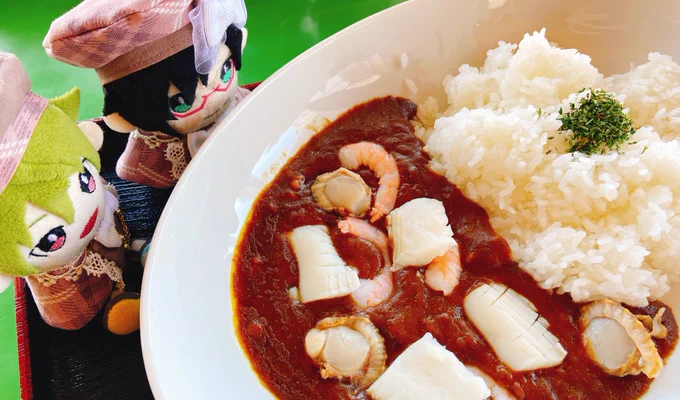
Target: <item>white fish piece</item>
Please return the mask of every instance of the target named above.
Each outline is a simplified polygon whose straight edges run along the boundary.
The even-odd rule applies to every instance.
[[[329,211],[336,210],[343,212],[348,212],[352,215],[360,217],[364,215],[370,209],[372,196],[370,187],[365,182],[361,176],[345,168],[339,168],[337,170],[318,176],[311,188],[314,199],[321,207]]]
[[[367,391],[375,400],[412,400],[416,399],[439,400],[480,400],[487,399],[491,393],[483,379],[474,375],[459,361],[455,355],[443,346],[428,332],[420,339],[408,347],[389,367]]]
[[[489,399],[494,400],[518,400],[510,392],[496,383],[495,380],[476,367],[467,366],[467,369],[476,376],[481,377],[490,389],[491,394]]]
[[[535,307],[530,301],[504,285],[494,283],[481,285],[469,293],[464,300],[464,309],[467,315],[483,335],[501,360],[508,366],[516,371],[524,371],[551,367],[561,364],[567,353],[557,338],[546,328],[547,322],[540,320],[539,314],[535,311]]]
[[[409,266],[416,267],[426,266],[435,258],[444,254],[456,244],[443,203],[438,200],[427,198],[418,198],[404,204],[390,213],[387,217],[389,236],[392,242],[393,252],[393,270],[399,270]]]
[[[360,287],[359,277],[356,270],[346,265],[334,247],[327,227],[323,225],[308,225],[296,228],[292,231],[288,235],[298,262],[299,272],[299,293],[301,301],[305,303],[344,296],[348,295]]]

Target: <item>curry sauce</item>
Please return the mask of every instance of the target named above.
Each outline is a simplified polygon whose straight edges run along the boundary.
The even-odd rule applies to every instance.
[[[636,399],[648,390],[651,380],[644,375],[620,377],[610,376],[589,358],[582,343],[579,322],[581,304],[573,302],[570,296],[544,290],[512,260],[510,249],[506,241],[494,232],[484,209],[465,197],[452,183],[429,168],[429,159],[409,122],[416,114],[416,104],[403,98],[385,97],[356,106],[313,137],[282,169],[256,200],[237,247],[233,275],[233,291],[237,329],[242,345],[264,385],[278,398],[294,400],[313,399],[370,399],[366,392],[359,392],[348,382],[321,378],[318,368],[305,352],[304,337],[317,321],[329,316],[364,315],[372,321],[384,337],[389,364],[411,344],[429,332],[464,364],[478,367],[519,399]],[[311,186],[317,176],[341,167],[338,152],[342,146],[360,141],[370,141],[381,145],[397,160],[401,181],[395,208],[414,198],[427,197],[442,201],[460,249],[463,271],[458,285],[449,297],[429,289],[419,275],[419,269],[406,269],[395,273],[395,289],[389,300],[375,307],[361,310],[347,296],[305,304],[291,299],[287,290],[298,285],[297,261],[286,235],[298,226],[323,224],[329,227],[334,245],[346,263],[358,269],[360,278],[373,278],[383,265],[380,252],[363,240],[340,232],[336,226],[343,216],[320,209],[311,195]],[[569,354],[557,367],[516,373],[502,364],[491,348],[464,313],[462,307],[464,297],[479,284],[492,281],[504,284],[530,300],[550,325],[550,329]],[[669,334],[663,339],[654,339],[661,357],[665,359],[671,354],[678,340],[678,328],[672,313],[667,311],[662,318]],[[663,303],[657,301],[644,308],[630,308],[633,313],[654,316]],[[375,193],[379,182],[367,168],[358,172]],[[386,233],[385,218],[376,223]]]

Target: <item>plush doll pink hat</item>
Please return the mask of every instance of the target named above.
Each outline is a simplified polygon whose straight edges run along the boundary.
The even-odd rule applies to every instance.
[[[247,16],[243,0],[86,0],[53,22],[43,44],[48,54],[55,59],[77,66],[95,69],[103,85],[159,62],[185,49],[193,44],[195,48],[195,60],[197,71],[202,74],[209,71],[220,43],[224,38],[226,28],[233,23],[242,28],[245,24]]]
[[[2,107],[0,111],[0,195],[4,191],[14,174],[25,152],[32,133],[40,117],[48,104],[48,100],[30,92],[31,83],[20,62],[14,55],[0,52],[0,92],[2,96]]]

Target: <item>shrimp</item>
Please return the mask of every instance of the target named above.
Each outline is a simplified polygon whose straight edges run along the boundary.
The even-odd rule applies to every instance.
[[[459,281],[462,269],[461,264],[459,250],[456,244],[444,254],[436,258],[429,264],[425,273],[425,282],[432,290],[441,291],[447,296],[451,294]]]
[[[363,165],[367,166],[379,179],[379,188],[376,196],[374,205],[370,213],[371,218],[371,222],[375,222],[391,211],[395,204],[400,182],[400,177],[398,168],[395,159],[380,145],[369,142],[359,142],[342,147],[339,152],[339,156],[342,166],[348,169],[356,169]]]
[[[363,309],[376,306],[387,300],[393,292],[393,274],[389,267],[381,269],[383,270],[372,279],[360,279],[360,287],[351,293],[351,297],[358,306]]]
[[[383,258],[384,266],[391,267],[390,258],[388,248],[388,239],[387,235],[376,227],[364,220],[352,217],[349,217],[344,220],[339,222],[338,226],[342,233],[352,234],[361,238],[373,244],[381,253]]]
[[[371,243],[382,253],[383,259],[383,268],[381,272],[372,279],[360,279],[360,287],[350,294],[353,300],[360,308],[366,308],[375,306],[380,304],[389,298],[393,290],[393,276],[388,248],[388,240],[387,235],[376,227],[365,221],[354,217],[349,217],[344,220],[339,222],[338,226],[341,232],[355,235]]]

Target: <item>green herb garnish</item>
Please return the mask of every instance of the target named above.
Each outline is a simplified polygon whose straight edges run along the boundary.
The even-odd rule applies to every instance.
[[[583,88],[579,93],[587,92],[585,96],[580,100],[578,109],[575,104],[571,102],[569,111],[563,111],[561,107],[559,112],[562,125],[560,131],[571,131],[572,135],[568,138],[570,147],[569,152],[580,152],[586,154],[603,154],[613,150],[619,150],[621,145],[627,142],[636,131],[630,118],[624,113],[622,104],[617,100],[615,96],[603,90],[593,90],[589,88]]]

